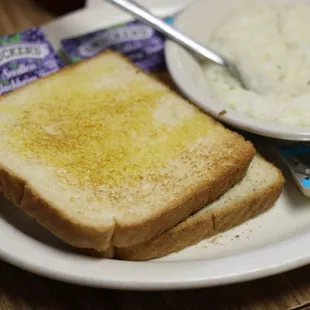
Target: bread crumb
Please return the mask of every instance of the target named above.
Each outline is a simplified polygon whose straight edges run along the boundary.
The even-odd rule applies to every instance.
[[[217,241],[223,236],[219,235],[217,236],[213,237],[215,238],[210,239],[210,241],[212,244],[216,244],[219,245],[219,243]]]
[[[224,109],[222,110],[217,114],[220,116],[224,115],[228,112]]]

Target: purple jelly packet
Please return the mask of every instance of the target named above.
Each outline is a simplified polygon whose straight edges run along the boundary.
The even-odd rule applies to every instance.
[[[74,63],[94,56],[108,48],[125,55],[139,67],[148,72],[154,72],[162,70],[166,68],[164,53],[164,44],[165,40],[163,35],[144,24],[138,21],[131,21],[83,35],[77,37],[64,39],[61,42],[64,54],[68,57],[70,61]],[[169,17],[164,20],[169,23],[173,22],[173,17]]]
[[[0,94],[3,94],[22,86],[32,81],[56,71],[62,67],[61,61],[53,49],[42,30],[36,26],[18,33],[0,37]]]

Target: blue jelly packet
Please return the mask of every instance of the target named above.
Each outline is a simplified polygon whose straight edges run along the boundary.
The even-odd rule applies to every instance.
[[[62,66],[61,62],[42,30],[38,27],[34,27],[17,33],[0,37],[0,94],[3,94],[22,86],[41,77],[45,76],[61,68]]]
[[[162,70],[166,68],[164,53],[164,44],[165,40],[164,36],[150,27],[138,21],[131,21],[129,22],[120,24],[76,37],[64,39],[61,42],[64,54],[69,58],[70,62],[74,63],[86,59],[90,58],[107,49],[111,49],[126,56],[139,67],[148,72],[154,72]],[[168,23],[173,23],[173,17],[169,17],[164,19]]]
[[[310,197],[310,143],[290,143],[292,144],[281,145],[277,147],[278,154],[279,154],[282,160],[285,164],[289,170],[296,184],[303,194]]]

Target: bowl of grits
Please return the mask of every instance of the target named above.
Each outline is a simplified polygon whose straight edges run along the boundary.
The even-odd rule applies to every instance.
[[[185,95],[203,110],[223,122],[247,131],[269,137],[288,140],[310,141],[310,0],[271,0],[267,1],[243,0],[204,0],[193,4],[179,14],[175,20],[175,26],[201,43],[216,50],[236,64],[241,74],[246,89],[222,67],[207,61],[200,61],[192,54],[173,42],[168,41],[166,45],[166,57],[168,68],[176,84]]]

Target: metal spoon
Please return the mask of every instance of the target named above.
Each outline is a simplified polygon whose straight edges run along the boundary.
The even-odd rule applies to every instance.
[[[243,87],[245,87],[244,83],[240,74],[236,66],[218,53],[200,44],[196,41],[191,38],[162,20],[158,18],[151,13],[144,7],[137,3],[133,1],[127,0],[105,0],[108,2],[117,6],[125,11],[130,13],[137,18],[137,19],[163,34],[175,42],[179,44],[184,47],[191,52],[194,52],[199,58],[211,60],[215,63],[224,67],[229,71],[231,75],[237,79]]]

